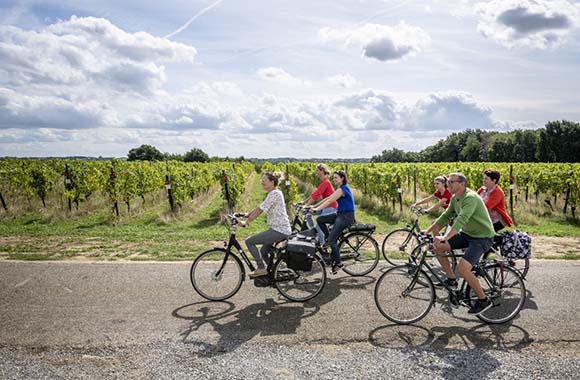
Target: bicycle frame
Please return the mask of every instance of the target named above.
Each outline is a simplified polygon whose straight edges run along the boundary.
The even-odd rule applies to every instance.
[[[237,256],[237,255],[241,256],[243,260],[248,267],[252,272],[255,271],[255,267],[251,262],[236,237],[236,231],[235,229],[230,233],[230,237],[228,243],[224,243],[226,247],[226,255],[222,264],[220,268],[217,273],[221,273],[223,267],[227,261],[229,255]],[[237,254],[231,249],[234,248],[237,250]]]
[[[466,280],[462,279],[459,289],[455,289],[447,285],[439,275],[434,271],[433,266],[429,264],[427,260],[436,257],[441,257],[452,258],[455,260],[462,257],[462,254],[456,254],[452,252],[440,255],[430,254],[428,249],[421,256],[421,260],[417,266],[411,282],[404,292],[405,295],[409,295],[419,281],[417,281],[424,267],[440,282],[447,291],[451,302],[457,304],[461,304],[464,306],[468,306],[469,296],[465,291],[468,284]],[[484,268],[486,263],[491,262],[485,258],[482,258],[473,268],[487,283],[490,288],[496,290],[495,282],[491,279],[486,271],[480,269]],[[497,261],[493,261],[498,264],[502,275],[500,286],[503,286],[503,273],[504,263],[501,261]],[[430,245],[427,243],[423,243],[417,248]],[[489,294],[491,300],[495,303],[495,297]]]

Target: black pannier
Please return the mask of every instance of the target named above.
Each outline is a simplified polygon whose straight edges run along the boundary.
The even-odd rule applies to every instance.
[[[289,240],[288,241],[286,247],[286,262],[288,268],[297,271],[308,271],[312,270],[312,262],[314,259],[316,251],[316,246],[314,240],[309,238],[303,239],[294,238]]]

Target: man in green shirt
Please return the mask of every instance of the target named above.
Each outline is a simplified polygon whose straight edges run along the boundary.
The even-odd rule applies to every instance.
[[[485,295],[478,280],[470,270],[491,247],[493,243],[492,239],[495,234],[489,214],[484,203],[476,192],[466,187],[467,179],[462,173],[453,173],[449,175],[448,186],[453,196],[447,209],[429,228],[426,232],[434,234],[435,254],[440,255],[455,249],[461,249],[466,248],[465,253],[458,266],[459,274],[463,277],[478,296],[478,300],[471,307],[468,312],[476,315],[481,313],[493,306],[492,302]],[[448,278],[445,282],[448,286],[457,286],[457,281],[453,272],[448,258],[439,256],[438,259]],[[439,235],[441,228],[448,224],[455,214],[454,222],[444,235]]]

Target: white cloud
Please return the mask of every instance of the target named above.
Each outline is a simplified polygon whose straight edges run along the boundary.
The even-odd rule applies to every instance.
[[[385,25],[375,24],[368,23],[360,27],[347,29],[324,28],[319,31],[319,37],[324,41],[338,43],[345,46],[355,46],[360,47],[363,56],[385,62],[395,62],[409,56],[412,56],[419,52],[430,43],[430,37],[424,30],[418,27],[411,26],[402,21],[398,25],[393,27]]]
[[[419,100],[412,106],[402,113],[402,124],[404,128],[410,130],[433,131],[460,131],[466,129],[493,129],[495,122],[492,117],[493,110],[490,107],[477,103],[471,94],[460,92],[444,92],[429,95]]]
[[[261,78],[265,80],[280,83],[289,86],[298,86],[311,85],[310,82],[301,79],[293,76],[286,72],[284,69],[275,67],[268,67],[257,70],[257,75]]]
[[[556,47],[562,44],[573,30],[578,27],[580,19],[580,11],[577,6],[565,0],[494,0],[477,4],[476,9],[480,18],[478,29],[486,38],[490,38],[507,47],[528,47],[542,49]]]
[[[327,81],[331,84],[338,87],[343,88],[350,88],[356,85],[357,81],[352,75],[348,74],[341,74],[333,76],[327,78]]]

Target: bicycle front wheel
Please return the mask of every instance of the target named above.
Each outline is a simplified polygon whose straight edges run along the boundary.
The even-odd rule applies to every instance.
[[[211,250],[204,252],[195,259],[191,267],[190,274],[190,278],[193,288],[204,298],[213,301],[220,301],[228,299],[237,293],[242,285],[244,273],[242,264],[236,256],[223,249],[216,248]]]
[[[476,316],[483,321],[492,324],[499,324],[507,322],[516,317],[523,306],[526,298],[526,291],[524,282],[518,272],[510,267],[502,265],[499,262],[484,266],[483,271],[475,274],[485,293],[491,300],[495,306]],[[466,292],[470,302],[474,302],[477,298],[475,291],[468,286]]]
[[[404,228],[402,229],[398,229],[391,232],[386,236],[382,243],[382,254],[386,261],[393,266],[400,265],[400,261],[398,264],[395,260],[403,260],[407,261],[410,255],[419,244],[418,236],[410,229]]]
[[[375,303],[382,315],[391,321],[400,324],[410,324],[418,321],[425,317],[430,310],[435,299],[435,292],[433,284],[431,280],[424,271],[420,270],[418,266],[411,264],[397,266],[391,268],[381,275],[376,284],[374,292]]]
[[[345,265],[343,269],[346,273],[352,276],[362,276],[371,272],[378,264],[380,254],[378,244],[372,236],[362,233],[353,233],[346,236],[339,244],[339,250],[341,258]]]
[[[325,285],[326,281],[326,271],[323,262],[318,256],[314,256],[312,263],[312,267],[310,271],[301,271],[288,268],[287,264],[282,257],[278,259],[274,267],[274,283],[276,288],[283,297],[295,302],[305,302],[315,297],[321,292]]]

